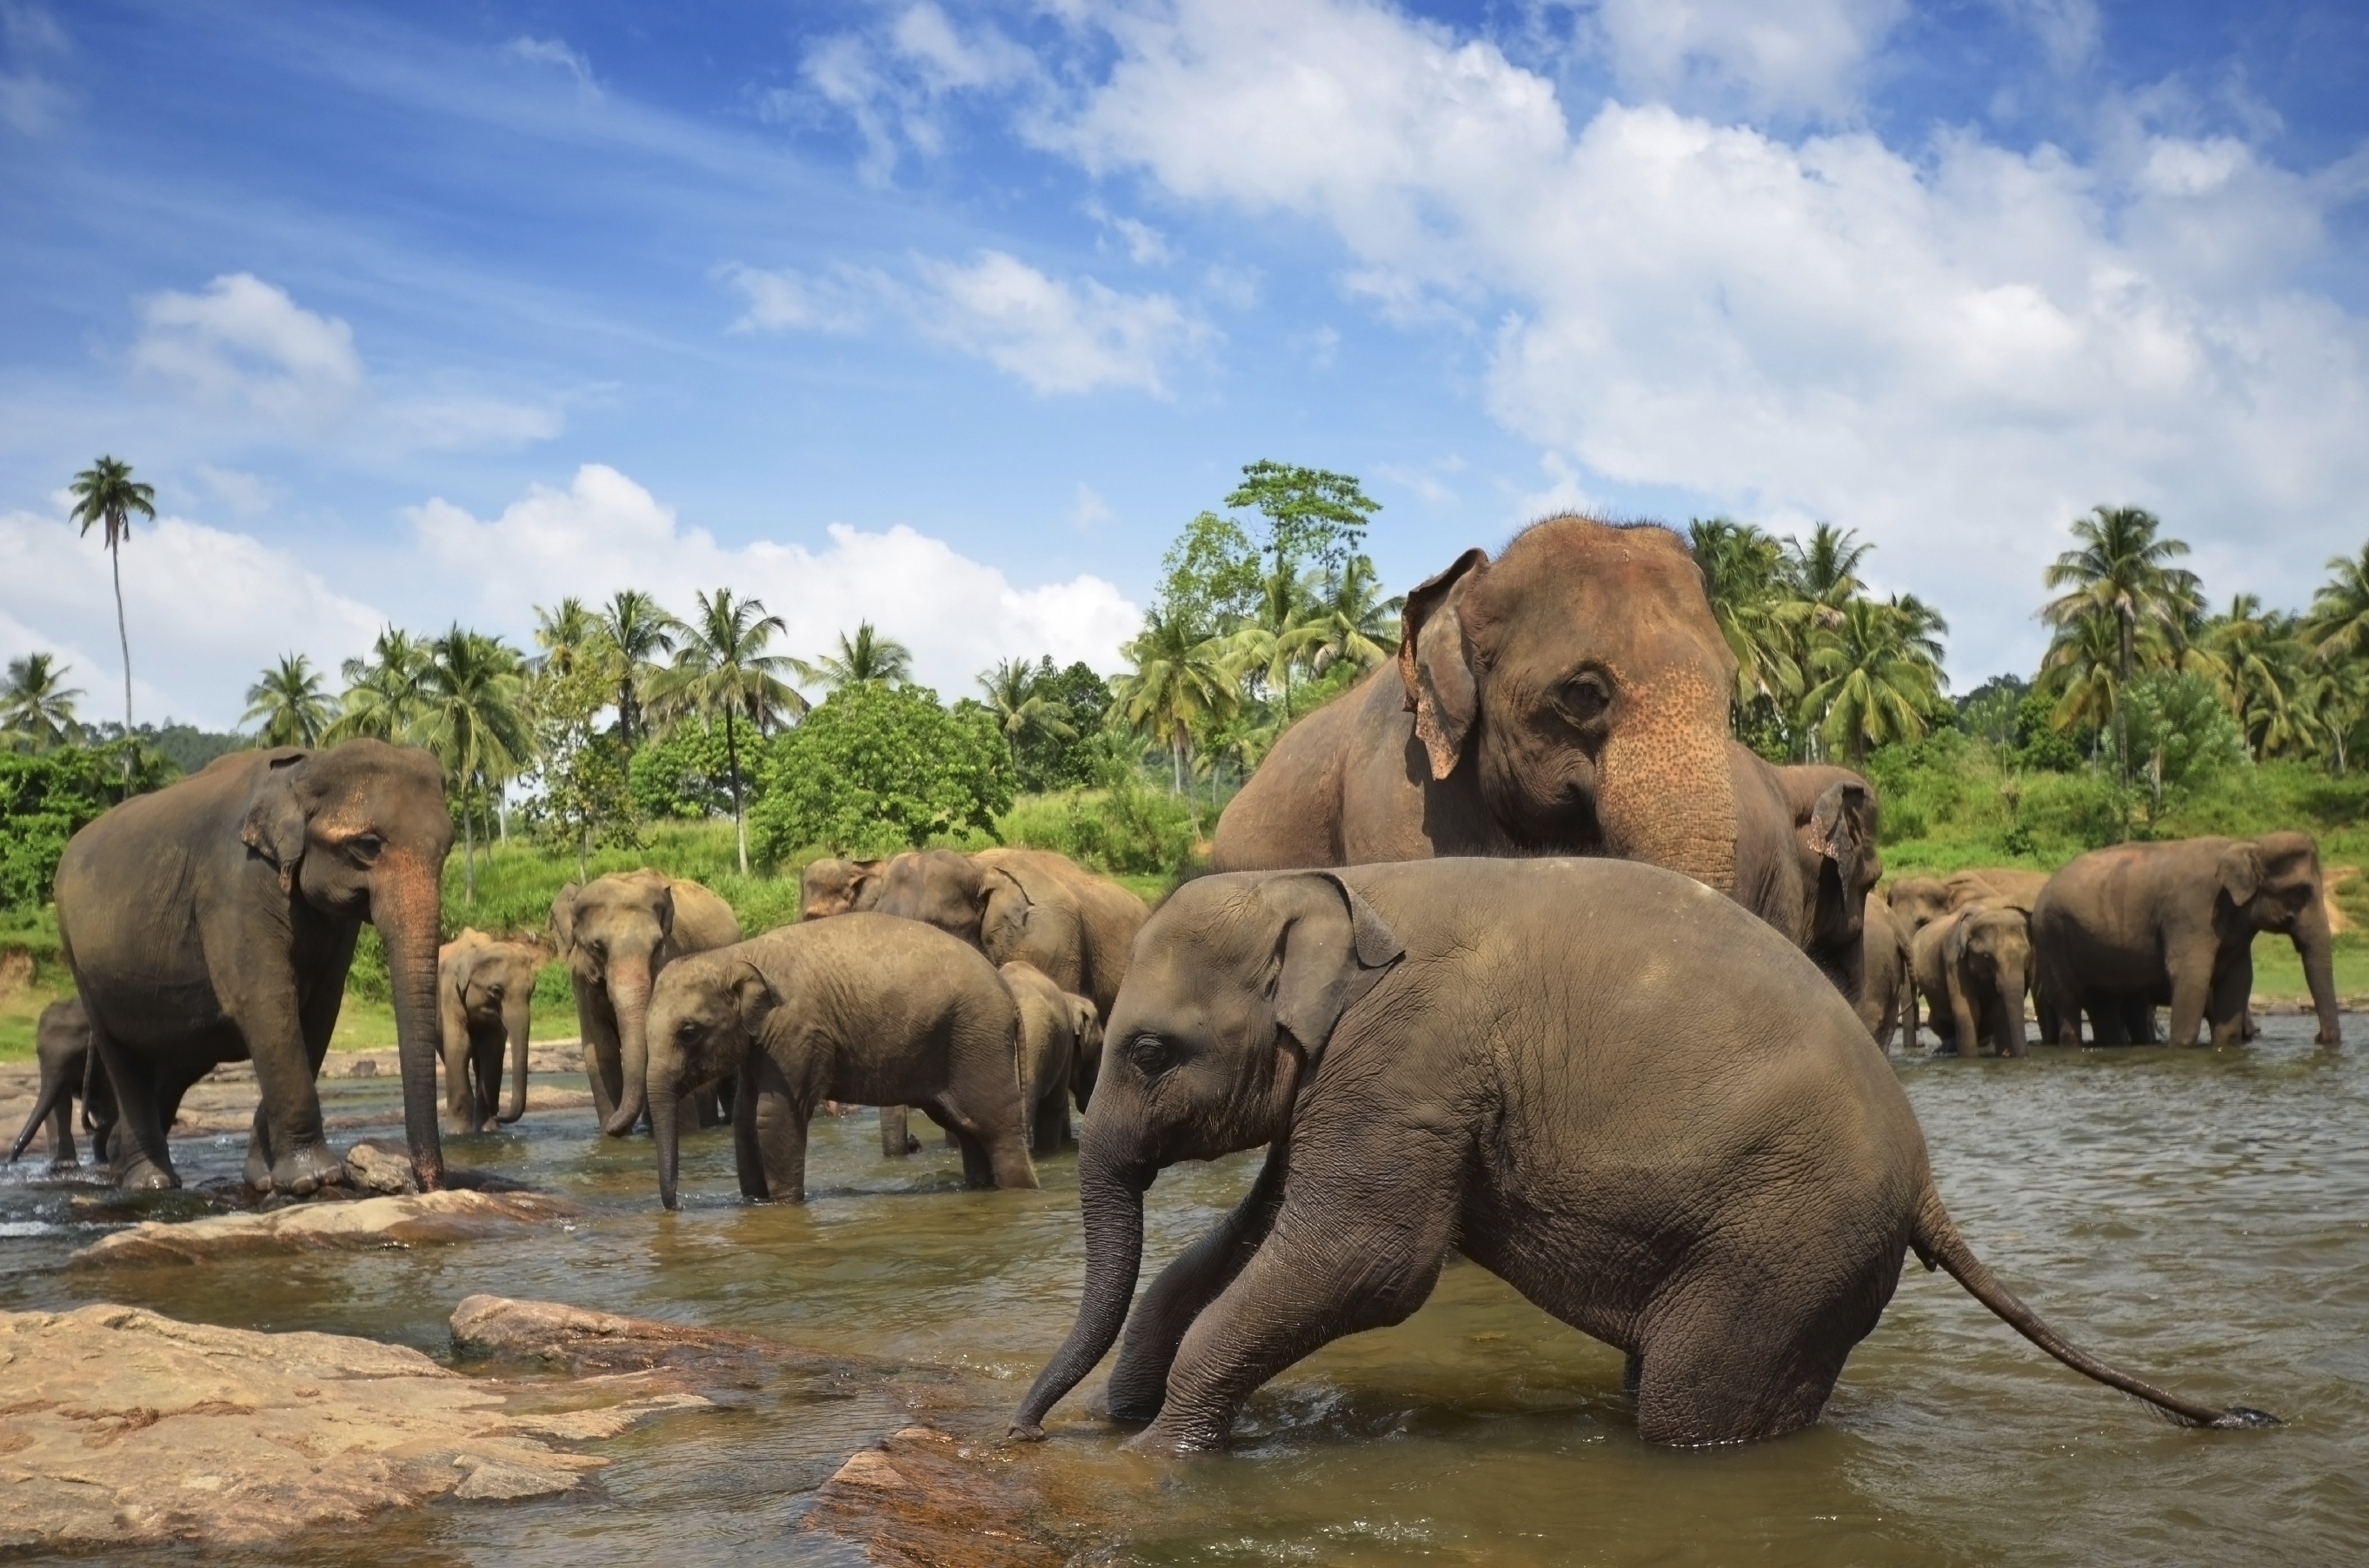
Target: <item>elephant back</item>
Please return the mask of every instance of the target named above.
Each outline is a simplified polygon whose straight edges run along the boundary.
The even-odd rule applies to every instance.
[[[670,886],[674,911],[671,934],[674,945],[681,953],[703,952],[734,944],[744,938],[739,923],[730,905],[720,896],[700,883],[686,879],[670,879]]]

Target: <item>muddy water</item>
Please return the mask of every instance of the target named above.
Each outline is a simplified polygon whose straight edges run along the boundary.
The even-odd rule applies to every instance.
[[[2314,1050],[2307,1020],[2275,1019],[2249,1051],[2043,1051],[2026,1062],[1902,1059],[1897,1070],[1926,1127],[1944,1197],[1976,1247],[2012,1287],[2087,1346],[2208,1400],[2258,1403],[2288,1418],[2275,1432],[2184,1432],[2046,1360],[1940,1276],[1911,1269],[1880,1330],[1857,1351],[1819,1428],[1744,1450],[1677,1453],[1643,1448],[1619,1394],[1619,1357],[1550,1321],[1476,1266],[1451,1265],[1430,1304],[1404,1326],[1341,1343],[1286,1374],[1252,1402],[1231,1454],[1180,1465],[1137,1460],[1070,1401],[1055,1413],[1052,1453],[1113,1504],[1113,1561],[1132,1563],[2076,1564],[2369,1562],[2369,1019],[2352,1019],[2352,1049]],[[456,1142],[452,1157],[580,1198],[594,1211],[574,1229],[453,1247],[89,1275],[60,1266],[89,1232],[71,1229],[63,1189],[0,1185],[0,1308],[56,1307],[108,1297],[221,1324],[360,1333],[447,1354],[445,1320],[461,1296],[486,1290],[749,1330],[814,1345],[961,1364],[1021,1390],[1067,1328],[1082,1272],[1072,1155],[1046,1162],[1041,1194],[963,1194],[954,1153],[883,1162],[869,1118],[818,1122],[808,1206],[741,1206],[724,1135],[702,1134],[687,1149],[684,1212],[659,1214],[648,1143],[596,1140],[585,1111],[532,1116],[516,1134]],[[853,1562],[850,1550],[792,1534],[814,1485],[896,1414],[861,1402],[816,1406],[761,1394],[731,1409],[668,1419],[614,1442],[600,1500],[434,1509],[360,1535],[328,1535],[243,1561],[378,1564]],[[1164,1174],[1150,1197],[1150,1264],[1170,1255],[1248,1185],[1255,1155]],[[231,1173],[243,1150],[228,1139],[188,1147],[184,1171]],[[338,1083],[338,1109],[395,1108],[393,1084]]]

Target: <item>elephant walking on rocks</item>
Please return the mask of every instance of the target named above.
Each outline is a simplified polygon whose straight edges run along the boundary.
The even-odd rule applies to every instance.
[[[488,1131],[517,1121],[524,1115],[528,1087],[532,1000],[537,974],[547,956],[540,945],[498,941],[474,928],[467,928],[440,950],[439,1005],[446,1085],[446,1114],[452,1131],[467,1134]],[[499,1104],[506,1047],[512,1066],[511,1092],[507,1105]]]
[[[645,1114],[648,1052],[647,1014],[653,986],[668,965],[683,956],[729,945],[742,939],[737,917],[722,898],[700,884],[645,867],[635,872],[609,874],[581,886],[569,882],[554,902],[551,920],[563,955],[569,964],[587,1070],[602,1130],[611,1137],[629,1136]]]
[[[1113,1419],[1149,1425],[1133,1446],[1167,1454],[1218,1448],[1253,1390],[1334,1338],[1406,1320],[1428,1297],[1450,1252],[1462,1252],[1558,1319],[1624,1352],[1642,1437],[1655,1444],[1710,1445],[1773,1437],[1815,1421],[1852,1347],[1876,1326],[1911,1251],[2064,1364],[2198,1425],[2258,1425],[2270,1416],[2185,1400],[2077,1350],[1995,1280],[1944,1211],[1907,1096],[1848,1004],[1796,949],[1734,903],[1664,869],[1613,861],[1456,860],[1197,879],[1177,890],[1146,925],[1108,1030],[1104,1071],[1079,1154],[1087,1272],[1076,1324],[1014,1413],[1013,1433],[1041,1437],[1043,1418],[1128,1329],[1106,1391]],[[1270,1153],[1248,1196],[1133,1301],[1142,1253],[1144,1194],[1164,1167],[1265,1145]]]
[[[650,1087],[662,1203],[677,1207],[679,1096],[737,1077],[733,1130],[741,1190],[746,1196],[803,1201],[808,1120],[824,1101],[918,1105],[955,1134],[962,1149],[967,1186],[1034,1188],[1038,1185],[1026,1146],[1028,1123],[1018,1075],[1019,1018],[1011,990],[978,950],[925,924],[871,912],[784,926],[754,940],[677,959],[660,977],[650,1001]]]

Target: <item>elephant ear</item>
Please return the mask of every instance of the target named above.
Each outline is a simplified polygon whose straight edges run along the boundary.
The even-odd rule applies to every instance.
[[[560,956],[565,956],[572,951],[576,902],[582,889],[580,883],[570,881],[565,885],[555,899],[551,912],[551,923],[558,944]]]
[[[1803,830],[1803,841],[1820,860],[1814,932],[1826,941],[1858,936],[1863,926],[1868,888],[1853,886],[1864,857],[1872,853],[1878,833],[1876,796],[1864,783],[1846,781],[1833,784],[1818,795]]]
[[[1276,1023],[1294,1038],[1311,1065],[1320,1058],[1340,1017],[1374,988],[1405,949],[1371,906],[1341,877],[1330,872],[1310,872],[1279,878],[1261,887],[1261,901],[1280,919],[1272,996]]]
[[[2234,844],[2221,855],[2216,867],[2216,882],[2240,908],[2250,902],[2257,893],[2264,874],[2263,861],[2259,850],[2250,844]]]
[[[307,813],[295,787],[309,752],[293,749],[282,749],[269,754],[266,770],[248,797],[247,809],[240,832],[241,841],[249,850],[275,868],[282,894],[291,892],[305,850],[307,835]]]
[[[1399,666],[1405,691],[1405,710],[1415,714],[1415,731],[1427,750],[1434,779],[1447,779],[1456,767],[1478,707],[1477,681],[1467,646],[1461,612],[1461,589],[1468,577],[1485,570],[1489,556],[1478,547],[1465,551],[1448,568],[1409,592],[1402,612]]]
[[[781,998],[770,982],[753,964],[742,961],[732,975],[731,983],[735,1012],[750,1041],[761,1038],[766,1023],[773,1010],[780,1005]]]
[[[653,912],[658,924],[661,940],[670,937],[675,916],[674,885],[670,881],[661,885],[656,891],[653,900]]]

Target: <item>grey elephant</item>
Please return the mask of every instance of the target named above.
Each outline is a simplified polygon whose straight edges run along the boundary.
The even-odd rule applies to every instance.
[[[490,1131],[521,1119],[526,1108],[532,995],[538,972],[547,957],[544,948],[530,943],[499,941],[475,928],[467,928],[440,949],[439,1006],[446,1089],[446,1116],[452,1131],[464,1133]],[[507,1048],[513,1071],[509,1104],[501,1104],[502,1070]]]
[[[2030,920],[2024,910],[2005,903],[1979,902],[1961,906],[1940,928],[1938,958],[1942,991],[1951,1020],[1950,1035],[1961,1055],[1972,1058],[1987,1039],[2000,1057],[2022,1057],[2027,1045],[2025,1001],[2033,979],[2033,949]]]
[[[425,750],[359,738],[319,752],[289,748],[231,754],[165,789],[123,802],[84,828],[67,846],[55,880],[60,935],[120,1113],[114,1162],[125,1186],[177,1186],[166,1140],[167,1118],[187,1088],[222,1061],[252,1059],[259,1097],[245,1172],[253,1187],[300,1196],[342,1177],[342,1162],[326,1141],[315,1081],[335,1026],[360,924],[369,921],[382,937],[393,986],[407,1142],[420,1186],[433,1190],[444,1179],[435,1091],[439,1040],[436,991],[441,871],[452,837],[441,764]]]
[[[876,905],[884,885],[886,860],[824,857],[809,863],[801,872],[801,918],[812,920],[872,909]]]
[[[1093,1079],[1087,1061],[1099,1058],[1102,1037],[1097,1011],[1090,999],[1066,992],[1033,965],[1017,960],[999,966],[999,973],[1013,995],[1019,1016],[1019,1074],[1031,1127],[1030,1146],[1036,1154],[1056,1153],[1071,1136],[1070,1103],[1084,1112],[1091,1097]]]
[[[2309,834],[2288,831],[2246,840],[2212,838],[2120,846],[2078,856],[2050,879],[2031,911],[2043,1005],[2060,1045],[2078,1045],[2081,1018],[2087,1013],[2100,1044],[2129,1036],[2137,1013],[2169,1003],[2169,1044],[2192,1045],[2204,1024],[2215,1047],[2244,1042],[2252,979],[2251,945],[2257,933],[2287,934],[2299,954],[2318,1019],[2318,1043],[2336,1047],[2341,1038],[2332,966],[2332,939],[2317,844]]]
[[[95,1128],[104,1126],[93,1114],[86,1086],[92,1070],[88,1018],[77,998],[66,998],[46,1005],[36,1023],[36,1056],[39,1072],[36,1099],[8,1151],[7,1162],[14,1164],[46,1120],[49,1124],[48,1164],[52,1170],[76,1167],[79,1162],[74,1129],[75,1102],[82,1100]],[[102,1136],[94,1139],[94,1162],[105,1163],[108,1157]],[[103,1072],[98,1076],[99,1097],[105,1098],[106,1086]],[[107,1122],[112,1122],[111,1107],[108,1108]]]
[[[1976,867],[1954,872],[1942,880],[1949,908],[1958,908],[1972,902],[1986,901],[2020,910],[2029,915],[2050,874],[2019,867]]]
[[[1127,1329],[1106,1393],[1115,1420],[1150,1423],[1133,1446],[1170,1453],[1219,1447],[1249,1393],[1333,1338],[1402,1322],[1422,1306],[1451,1251],[1479,1262],[1553,1316],[1624,1352],[1641,1436],[1651,1443],[1700,1445],[1773,1437],[1815,1420],[1852,1347],[1876,1325],[1910,1250],[2066,1365],[2201,1425],[2254,1425],[2269,1416],[2189,1401],[2111,1368],[2073,1346],[1992,1277],[1943,1209],[1906,1095],[1847,1002],[1797,950],[1734,904],[1663,869],[1612,861],[1433,861],[1265,876],[1213,876],[1182,887],[1148,922],[1106,1036],[1104,1070],[1079,1153],[1087,1271],[1076,1324],[1015,1411],[1012,1432],[1026,1437]],[[1246,1198],[1162,1272],[1129,1313],[1141,1257],[1144,1194],[1163,1167],[1265,1145],[1270,1153]]]
[[[629,1135],[645,1115],[648,1044],[646,1019],[653,985],[668,965],[683,956],[736,944],[742,936],[737,918],[724,899],[697,883],[646,867],[633,872],[609,874],[580,886],[569,882],[553,903],[552,921],[575,993],[585,1062],[602,1130],[612,1138]]]
[[[1886,892],[1886,900],[1896,921],[1910,938],[1951,910],[1951,891],[1945,879],[1927,876],[1905,876],[1893,881]]]
[[[1880,812],[1875,791],[1863,777],[1848,770],[1826,765],[1773,765],[1741,746],[1730,747],[1739,816],[1736,898],[1792,940],[1849,1001],[1863,1000],[1866,904],[1882,874]],[[1770,912],[1790,908],[1796,912],[1790,926]],[[1791,864],[1766,850],[1791,846]]]
[[[999,972],[973,947],[921,922],[865,912],[785,926],[750,941],[677,959],[660,975],[650,1002],[650,1082],[662,1204],[677,1207],[680,1096],[735,1079],[734,1146],[743,1196],[803,1202],[808,1120],[824,1101],[917,1104],[957,1137],[968,1186],[1036,1187],[1017,1068],[1019,1013]]]
[[[1906,1024],[1908,1046],[1915,1046],[1916,1007],[1910,968],[1909,939],[1880,894],[1866,900],[1862,926],[1862,981],[1856,1011],[1879,1047],[1888,1052],[1896,1031]]]

